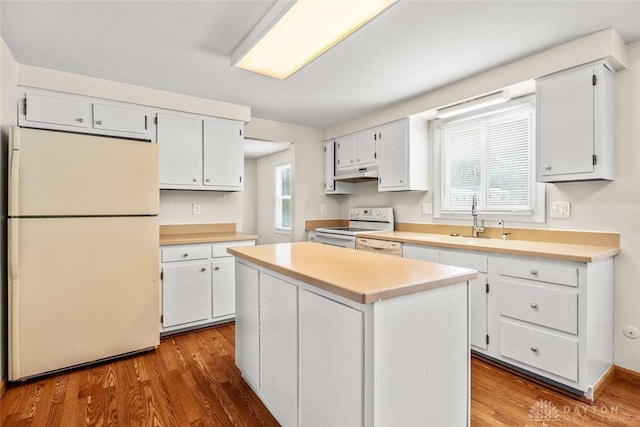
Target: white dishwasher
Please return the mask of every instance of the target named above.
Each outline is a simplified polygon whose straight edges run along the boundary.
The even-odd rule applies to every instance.
[[[383,254],[395,256],[402,257],[402,243],[393,241],[382,240],[363,237],[358,237],[356,241],[356,249],[364,251],[381,253]]]

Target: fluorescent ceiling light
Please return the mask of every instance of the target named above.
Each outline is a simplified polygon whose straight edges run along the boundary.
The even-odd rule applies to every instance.
[[[446,118],[472,111],[486,107],[502,103],[510,100],[511,98],[509,92],[499,92],[493,94],[469,100],[444,108],[437,110],[436,117],[439,118]]]
[[[232,62],[234,66],[282,80],[288,77],[332,47],[393,4],[398,0],[299,0],[295,2],[278,2],[232,54]]]

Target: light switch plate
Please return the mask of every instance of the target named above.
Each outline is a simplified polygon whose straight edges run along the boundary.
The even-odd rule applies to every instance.
[[[422,215],[432,215],[433,213],[433,207],[432,203],[422,203],[422,206],[421,211]]]
[[[551,218],[559,218],[566,219],[570,218],[570,202],[551,202],[551,212],[550,214]]]

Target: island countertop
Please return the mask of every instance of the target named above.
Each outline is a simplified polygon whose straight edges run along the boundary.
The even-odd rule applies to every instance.
[[[307,283],[329,292],[339,295],[359,303],[367,304],[475,279],[478,275],[475,270],[425,262],[342,248],[310,242],[299,242],[245,247],[229,248],[228,252],[237,257],[281,274]]]

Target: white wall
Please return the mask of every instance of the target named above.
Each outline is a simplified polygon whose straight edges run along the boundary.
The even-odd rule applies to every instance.
[[[245,159],[244,166],[245,167],[244,174],[244,190],[242,200],[242,227],[238,226],[236,230],[249,234],[257,234],[257,159]]]
[[[160,190],[160,205],[159,224],[216,223],[236,223],[236,230],[243,230],[242,218],[243,212],[242,206],[243,192],[231,192],[193,191],[171,190]],[[201,215],[194,215],[192,206],[198,203],[201,207]]]
[[[9,127],[17,124],[17,92],[16,87],[18,75],[18,64],[2,38],[0,38],[0,125],[1,129],[0,144],[0,183],[1,204],[0,217],[2,225],[0,229],[0,355],[0,379],[6,377],[7,359],[7,286],[6,247],[6,217],[7,213],[6,198],[6,181],[7,161],[6,157],[8,142],[8,135]]]
[[[292,227],[292,241],[304,240],[306,236],[304,228],[305,220],[315,218],[339,218],[341,214],[341,196],[328,197],[324,193],[324,175],[322,131],[317,129],[257,118],[255,118],[245,126],[245,137],[273,141],[288,142],[292,144],[292,178],[293,182],[292,197],[293,222]],[[321,215],[320,204],[326,204],[327,212]],[[258,205],[259,212],[264,208]]]
[[[616,42],[608,49],[626,61],[626,68],[616,74],[616,112],[617,178],[612,182],[591,182],[546,184],[547,223],[526,225],[531,228],[620,232],[621,237],[621,254],[615,258],[614,361],[616,365],[640,372],[640,339],[630,340],[621,333],[625,325],[633,325],[640,328],[640,286],[635,282],[640,275],[640,188],[640,147],[638,143],[640,137],[640,41],[627,46],[626,53],[621,53]],[[354,131],[360,126],[367,127],[377,120],[383,122],[394,119],[401,112],[406,115],[419,113],[425,105],[434,108],[433,102],[454,102],[457,95],[461,99],[516,83],[515,78],[525,80],[537,77],[542,69],[553,70],[561,66],[568,67],[598,59],[597,55],[605,56],[607,48],[593,50],[589,44],[583,44],[581,40],[535,55],[535,63],[528,58],[519,62],[532,65],[528,71],[520,66],[507,65],[460,83],[438,90],[436,94],[427,94],[385,110],[326,130],[328,136],[345,130]],[[396,220],[400,222],[444,223],[461,223],[454,221],[435,220],[430,216],[421,216],[421,202],[432,202],[433,193],[377,193],[375,183],[357,184],[355,194],[345,198],[341,205],[342,216],[346,216],[349,206],[391,205],[395,208]],[[571,205],[571,219],[549,219],[550,201],[569,201]],[[432,170],[433,158],[424,165]],[[497,83],[494,89],[486,85],[490,81]]]
[[[257,159],[257,182],[257,224],[258,244],[268,244],[292,241],[292,233],[275,232],[275,167],[286,164],[291,164],[292,160],[292,156],[291,149]],[[295,185],[295,180],[292,180],[292,185]]]

